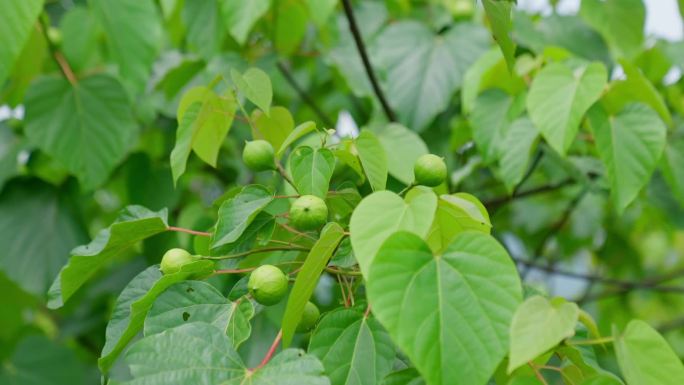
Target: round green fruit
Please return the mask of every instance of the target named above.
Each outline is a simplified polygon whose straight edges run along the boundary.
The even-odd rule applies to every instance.
[[[311,302],[307,302],[305,306],[303,314],[301,319],[297,326],[296,331],[300,333],[304,333],[309,331],[313,329],[317,322],[320,316],[320,312],[316,305]]]
[[[252,272],[248,281],[248,288],[254,299],[259,303],[267,306],[276,304],[281,301],[287,291],[288,283],[288,278],[278,267],[271,265],[262,265]]]
[[[432,187],[440,185],[447,177],[447,168],[443,159],[433,154],[426,154],[419,157],[414,164],[414,176],[416,184]]]
[[[271,144],[264,140],[255,140],[246,143],[242,155],[243,161],[248,168],[253,171],[258,171],[275,170],[275,165],[274,150]]]
[[[310,195],[303,195],[294,201],[289,212],[289,219],[291,224],[297,229],[305,231],[318,229],[327,222],[328,210],[324,200],[316,196]]]
[[[197,257],[192,255],[184,249],[174,248],[167,251],[164,255],[161,261],[160,268],[163,274],[172,274],[180,271],[181,267],[189,263],[196,261]]]

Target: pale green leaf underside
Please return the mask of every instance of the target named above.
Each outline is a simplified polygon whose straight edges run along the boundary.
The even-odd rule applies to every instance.
[[[534,296],[529,298],[518,307],[512,321],[510,329],[510,350],[508,368],[509,373],[541,355],[558,344],[565,339],[574,336],[579,314],[579,309],[576,304],[557,299],[550,300],[541,296]]]
[[[684,366],[680,359],[660,334],[645,322],[640,320],[632,320],[622,334],[614,330],[615,340],[614,344],[619,366],[628,385],[679,385],[684,383]]]
[[[400,349],[406,353],[429,385],[485,385],[508,350],[508,329],[515,310],[522,299],[522,289],[515,265],[501,245],[491,236],[476,232],[460,233],[443,254],[434,256],[425,242],[417,235],[407,232],[397,232],[387,239],[372,262],[367,283],[367,294],[374,313]]]
[[[526,117],[521,117],[513,122],[510,126],[500,146],[499,172],[500,176],[504,183],[509,194],[512,193],[527,171],[531,156],[533,152],[539,136],[539,132],[532,122]]]
[[[414,179],[413,170],[414,164],[418,157],[429,152],[427,147],[421,137],[401,124],[391,123],[373,130],[382,145],[387,158],[388,173],[404,184],[409,185]]]

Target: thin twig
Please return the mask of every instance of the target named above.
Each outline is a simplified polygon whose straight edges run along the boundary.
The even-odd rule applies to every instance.
[[[286,66],[282,62],[278,61],[276,65],[279,70],[291,86],[297,93],[300,97],[316,114],[323,122],[329,129],[335,126],[333,122],[319,107],[316,103],[309,95],[297,82]]]
[[[396,117],[389,104],[378,82],[369,59],[361,34],[356,22],[350,0],[342,0],[343,5],[348,24],[364,67],[366,73],[373,88],[374,92],[379,100],[384,112],[388,119],[388,120],[393,122],[397,121]]]
[[[504,196],[485,201],[483,203],[488,210],[490,211],[494,210],[498,208],[502,205],[510,202],[514,200],[531,196],[544,193],[558,190],[570,185],[574,184],[574,179],[567,179],[563,181],[556,184],[545,185],[534,188],[508,196]]]
[[[286,182],[292,186],[297,192],[297,188],[293,181],[287,172],[284,168],[280,163],[276,161],[276,166],[277,170]]]
[[[39,23],[37,26],[42,33],[48,45],[48,48],[63,74],[68,81],[73,85],[77,85],[77,79],[67,60],[66,59],[59,50],[57,46],[53,43],[48,34],[48,26],[45,18],[41,16],[39,19]]]
[[[246,251],[234,254],[222,256],[202,256],[201,259],[218,260],[231,259],[238,258],[246,256],[253,254],[276,251],[309,251],[309,248],[297,247],[292,246],[288,247],[282,246],[276,247],[267,247],[256,249]]]
[[[181,232],[196,235],[208,237],[212,237],[212,233],[199,231],[188,229],[172,226],[168,226],[167,229],[169,231]]]
[[[533,363],[534,362],[529,361],[528,364],[532,369],[535,374],[535,375],[540,382],[544,385],[548,385],[547,381],[545,379],[541,373],[538,369]]]
[[[518,195],[519,190],[524,184],[531,176],[536,168],[540,162],[542,158],[544,153],[542,149],[540,148],[537,153],[532,163],[528,169],[526,173],[521,179],[520,181],[514,188],[511,195],[514,196]]]
[[[342,270],[331,267],[326,267],[325,270],[327,272],[338,275],[355,276],[362,276],[361,272],[357,271]]]

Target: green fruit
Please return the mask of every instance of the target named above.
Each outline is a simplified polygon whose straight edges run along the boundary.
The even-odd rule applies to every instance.
[[[242,157],[245,164],[251,171],[258,171],[275,170],[275,165],[274,150],[271,144],[264,140],[256,140],[249,142],[247,142],[244,148]]]
[[[318,229],[327,222],[328,210],[324,200],[316,196],[310,195],[304,195],[295,200],[290,209],[289,214],[290,223],[297,229],[305,231]]]
[[[259,303],[263,305],[274,305],[281,301],[287,291],[288,283],[288,278],[280,269],[272,265],[262,265],[253,271],[250,276],[248,283],[248,288],[254,299]]]
[[[414,172],[415,184],[433,187],[440,185],[447,177],[447,168],[443,159],[433,154],[426,154],[419,157],[414,164]]]
[[[320,315],[320,312],[316,305],[311,302],[307,302],[305,306],[303,314],[301,319],[297,326],[296,331],[300,333],[304,333],[312,330],[317,322]]]
[[[198,258],[192,255],[184,249],[174,248],[167,251],[164,255],[161,261],[160,268],[163,274],[172,274],[180,271],[181,267],[189,263],[196,261]]]

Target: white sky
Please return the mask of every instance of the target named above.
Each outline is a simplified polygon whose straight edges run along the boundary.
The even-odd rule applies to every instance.
[[[653,36],[670,40],[681,40],[683,35],[683,27],[677,4],[677,0],[644,0],[647,10],[647,16],[645,29],[648,36]],[[550,10],[548,0],[518,0],[518,8],[548,13]],[[560,13],[569,14],[573,14],[578,11],[580,4],[580,0],[560,0],[558,8]]]

